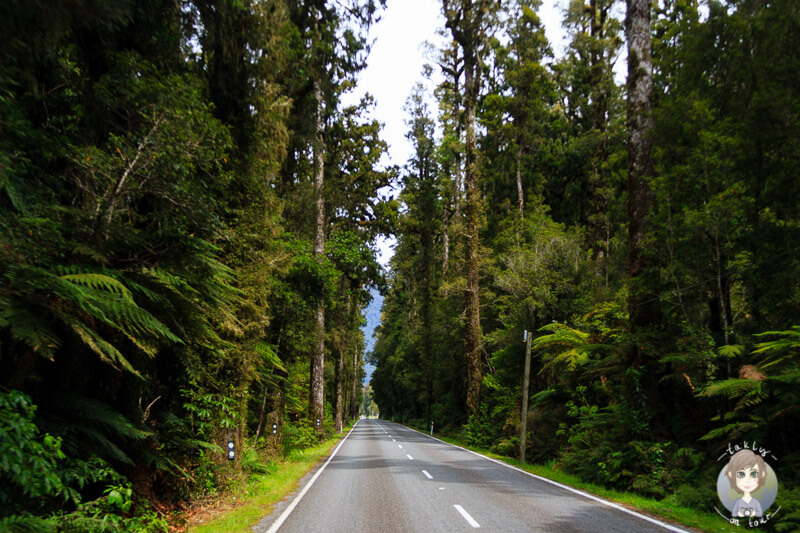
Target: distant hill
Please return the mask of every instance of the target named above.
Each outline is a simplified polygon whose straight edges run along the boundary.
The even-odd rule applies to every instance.
[[[381,311],[383,303],[383,296],[375,289],[371,289],[372,300],[368,307],[363,311],[367,322],[363,329],[366,345],[366,352],[372,351],[375,341],[373,334],[376,327],[380,324],[381,316]],[[369,364],[365,364],[366,375],[364,383],[368,383],[374,370],[374,366]]]

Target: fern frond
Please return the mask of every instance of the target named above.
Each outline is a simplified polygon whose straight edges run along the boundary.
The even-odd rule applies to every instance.
[[[136,440],[141,440],[151,436],[153,432],[139,428],[127,418],[120,413],[101,401],[85,398],[68,399],[66,406],[73,413],[86,423],[101,427],[116,435]]]
[[[718,354],[723,357],[727,357],[730,358],[740,356],[744,353],[744,346],[740,345],[725,345],[718,348]]]
[[[200,293],[182,278],[174,275],[162,269],[153,268],[143,269],[143,273],[151,278],[161,286],[176,295],[185,298],[188,296],[199,297]]]
[[[757,424],[753,422],[736,422],[713,430],[703,436],[698,440],[711,440],[726,436],[731,439],[734,440],[740,436],[757,427]]]
[[[74,428],[74,433],[80,435],[80,438],[74,437],[73,447],[75,452],[84,451],[87,443],[92,443],[92,447],[101,453],[104,457],[133,466],[134,462],[118,445],[99,429],[85,426]]]
[[[169,299],[143,285],[130,280],[126,280],[127,285],[133,293],[141,294],[145,298],[154,304],[158,305],[163,311],[175,311]]]
[[[103,360],[112,363],[118,364],[124,369],[136,376],[141,378],[141,376],[133,367],[117,348],[100,336],[97,332],[78,321],[70,323],[72,329],[86,346],[99,356]]]
[[[574,371],[578,367],[589,361],[591,351],[587,345],[589,334],[559,323],[553,323],[542,327],[537,331],[551,331],[551,334],[541,336],[533,340],[532,345],[538,349],[545,349],[551,351],[560,350],[556,355],[549,357],[550,361],[543,367],[540,373],[549,367],[558,364],[565,364],[570,371]]]
[[[703,388],[699,393],[700,396],[709,397],[717,397],[721,396],[730,399],[738,398],[756,389],[758,382],[750,379],[730,378],[730,379],[714,382]]]
[[[582,347],[577,347],[562,352],[550,358],[550,361],[546,363],[540,371],[540,374],[553,365],[564,364],[569,371],[574,371],[579,366],[581,366],[589,361],[590,352]]]
[[[561,395],[556,389],[547,389],[534,394],[531,398],[531,403],[536,406],[543,405],[554,402],[559,400]]]
[[[61,278],[72,283],[89,287],[96,289],[104,290],[118,294],[124,299],[132,303],[134,301],[130,290],[117,280],[107,275],[95,273],[83,273],[79,274],[72,274],[62,275]]]
[[[52,358],[56,350],[61,344],[61,339],[55,334],[50,325],[46,323],[47,317],[33,312],[35,308],[11,304],[6,307],[3,314],[3,319],[13,338],[23,343],[34,351],[47,358]]]
[[[56,532],[56,523],[50,520],[38,517],[27,515],[13,515],[0,518],[0,531],[7,533],[45,533]]]
[[[783,337],[776,340],[759,343],[755,345],[756,349],[752,353],[759,353],[770,352],[785,349],[800,349],[800,326],[794,325],[789,330],[781,331],[768,331],[756,335],[759,336],[777,335]]]
[[[258,341],[254,347],[255,351],[262,355],[265,362],[272,365],[285,373],[287,368],[284,367],[282,362],[271,346],[262,341]]]
[[[539,348],[544,348],[558,345],[575,346],[586,344],[589,338],[589,334],[559,323],[553,323],[542,327],[537,331],[548,331],[553,332],[549,335],[543,335],[533,340],[533,346]]]

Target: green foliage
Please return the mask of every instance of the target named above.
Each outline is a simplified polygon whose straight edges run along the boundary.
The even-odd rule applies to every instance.
[[[96,499],[81,505],[73,512],[57,516],[53,519],[58,525],[58,532],[69,532],[90,531],[94,533],[105,533],[118,532],[133,533],[137,532],[154,533],[166,533],[169,529],[169,525],[165,517],[148,506],[148,504],[137,499],[130,485],[109,485],[104,491],[104,495]]]
[[[185,400],[183,407],[190,414],[189,421],[193,432],[201,439],[216,439],[220,433],[231,430],[238,426],[238,414],[235,400],[229,392],[225,393],[202,393],[196,388],[182,390]]]
[[[146,504],[137,500],[130,485],[122,483],[121,477],[105,463],[98,459],[83,461],[68,457],[62,450],[62,440],[40,432],[33,420],[36,408],[24,394],[13,392],[0,394],[0,476],[3,482],[0,497],[3,509],[0,526],[5,531],[166,531],[167,524],[162,516],[148,509]],[[95,500],[85,501],[80,492],[85,486],[108,482],[103,496]],[[58,510],[71,507],[78,509],[67,513]]]
[[[47,434],[41,435],[33,420],[36,407],[30,403],[30,398],[16,391],[8,393],[0,393],[0,477],[2,481],[0,493],[0,503],[7,512],[19,509],[25,500],[43,500],[55,498],[77,501],[78,495],[74,488],[66,486],[62,477],[63,473],[61,467],[66,457],[61,450],[61,439]]]
[[[562,324],[554,323],[540,328],[538,332],[551,331],[551,334],[537,337],[532,343],[535,348],[552,351],[561,350],[550,358],[550,361],[543,366],[541,372],[553,365],[565,365],[570,372],[589,361],[590,349],[586,346],[590,335]]]
[[[482,405],[480,412],[474,414],[469,417],[468,421],[463,427],[464,436],[467,443],[471,445],[483,448],[488,448],[491,443],[492,434],[491,427],[491,421],[485,405]]]
[[[289,454],[292,450],[306,448],[316,445],[319,441],[319,437],[314,424],[310,419],[304,418],[294,423],[283,425],[283,442],[285,454]]]
[[[57,526],[55,521],[29,515],[10,515],[12,516],[0,517],[0,531],[11,533],[53,533],[57,531]]]
[[[733,408],[711,420],[724,423],[706,433],[702,439],[720,441],[724,438],[755,437],[763,438],[776,432],[779,424],[792,423],[798,421],[793,407],[800,398],[797,394],[797,386],[800,381],[800,328],[793,326],[790,330],[765,332],[757,336],[777,336],[777,339],[756,343],[750,357],[764,358],[743,366],[739,378],[714,381],[698,392],[700,396],[723,400]]]

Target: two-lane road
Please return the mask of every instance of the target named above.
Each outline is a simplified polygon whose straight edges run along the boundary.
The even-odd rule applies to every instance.
[[[683,530],[572,489],[546,481],[504,464],[386,421],[360,420],[326,463],[306,484],[300,493],[282,504],[254,529],[258,532],[405,532],[472,531],[479,528],[487,531],[598,532],[662,532]]]

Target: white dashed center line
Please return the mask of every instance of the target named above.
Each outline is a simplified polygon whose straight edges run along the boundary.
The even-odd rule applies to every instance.
[[[474,528],[481,528],[477,521],[474,520],[464,508],[457,504],[455,504],[454,507],[470,525]]]
[[[398,443],[398,446],[401,450],[403,447],[403,446],[399,444]]]
[[[408,454],[407,455],[407,456],[409,460],[413,460],[413,457]]]
[[[430,480],[434,479],[433,478],[426,470],[422,470],[422,473]]]

